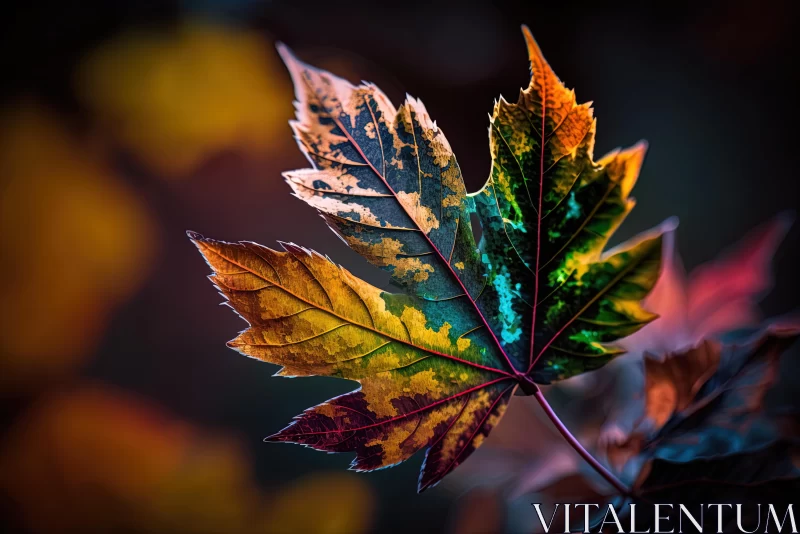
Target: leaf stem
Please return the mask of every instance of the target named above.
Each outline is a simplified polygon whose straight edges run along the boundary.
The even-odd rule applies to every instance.
[[[625,486],[622,482],[586,450],[583,446],[564,424],[545,398],[540,389],[533,394],[548,417],[564,438],[585,461],[623,496],[631,496],[631,490]]]

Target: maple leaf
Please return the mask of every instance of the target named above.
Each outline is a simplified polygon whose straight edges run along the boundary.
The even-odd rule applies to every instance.
[[[666,221],[663,226],[663,266],[657,283],[644,301],[645,308],[659,315],[659,319],[617,343],[629,352],[598,372],[576,376],[542,390],[560,418],[592,453],[615,469],[640,452],[646,434],[658,431],[677,409],[684,409],[717,368],[719,352],[707,350],[717,341],[729,337],[731,332],[756,327],[761,316],[756,301],[772,287],[771,265],[772,257],[792,222],[792,216],[782,213],[752,230],[719,256],[687,273],[676,247],[676,221]],[[477,485],[502,486],[505,497],[512,501],[532,492],[540,492],[539,500],[550,497],[557,486],[578,474],[585,482],[574,491],[578,502],[591,502],[592,495],[608,491],[608,486],[586,467],[530,397],[516,397],[509,405],[502,425],[496,430],[478,454],[480,461],[470,463],[450,481],[459,491]]]
[[[796,321],[774,322],[743,343],[730,344],[708,341],[683,352],[670,355],[662,360],[646,359],[646,414],[659,424],[641,428],[624,443],[610,446],[609,456],[623,480],[631,483],[631,492],[620,497],[592,471],[586,470],[572,450],[546,438],[553,433],[546,424],[528,424],[527,438],[543,436],[554,452],[542,451],[534,465],[516,466],[523,480],[504,480],[503,495],[512,502],[525,491],[540,491],[534,501],[601,503],[600,513],[595,515],[589,525],[593,533],[605,517],[606,502],[612,500],[621,518],[630,512],[625,503],[638,503],[635,522],[644,528],[654,522],[652,503],[684,505],[693,513],[710,502],[752,503],[770,503],[784,510],[800,489],[800,450],[797,439],[800,418],[779,408],[766,409],[765,398],[777,381],[779,359],[800,334],[800,327]],[[516,400],[509,408],[507,417],[516,414],[519,427],[528,411]],[[537,519],[529,509],[516,518],[516,523],[533,524]],[[505,422],[499,435],[508,435],[509,422]],[[531,495],[521,499],[530,509]],[[479,452],[499,446],[492,435],[492,445]],[[521,443],[505,443],[519,448]],[[527,414],[527,421],[535,421]]]
[[[598,387],[597,383],[585,385],[606,398],[609,406],[608,419],[599,438],[601,448],[624,442],[642,415],[640,402],[629,402],[636,391],[649,389],[644,382],[647,359],[662,359],[671,354],[681,353],[709,341],[722,339],[737,331],[757,327],[762,317],[757,301],[772,288],[771,262],[776,250],[793,222],[793,217],[787,213],[781,213],[750,231],[731,247],[712,260],[699,266],[687,275],[676,247],[675,229],[665,231],[663,242],[663,265],[658,281],[644,301],[645,308],[659,315],[659,319],[617,343],[629,353],[616,361],[615,368],[607,370],[618,376],[613,380],[606,380],[607,387]],[[661,426],[657,418],[649,417],[644,424],[656,429]],[[680,388],[693,387],[685,382]],[[641,358],[647,354],[643,367]]]
[[[776,322],[768,326],[765,331],[746,343],[725,345],[714,342],[706,342],[682,354],[672,356],[664,361],[646,360],[646,411],[649,417],[668,416],[642,448],[648,461],[667,462],[678,464],[696,460],[751,452],[761,449],[782,437],[780,426],[764,408],[764,397],[778,379],[779,358],[800,334],[800,325]],[[637,485],[641,486],[648,471],[644,470]],[[669,406],[664,406],[664,399],[674,400]]]
[[[669,416],[651,435],[632,438],[635,443],[623,469],[623,477],[633,480],[633,500],[690,505],[714,501],[727,502],[725,497],[735,497],[735,502],[781,503],[800,489],[800,451],[797,440],[796,415],[790,417],[765,409],[765,397],[777,380],[780,355],[800,336],[800,325],[795,321],[773,323],[746,343],[724,345],[716,342],[707,342],[662,361],[646,360],[647,388],[646,413],[660,422],[662,416]]]
[[[675,231],[664,232],[663,266],[657,284],[643,302],[646,308],[659,315],[659,319],[618,343],[630,353],[647,353],[661,355],[691,348],[709,337],[756,325],[762,318],[755,302],[772,287],[771,262],[776,250],[793,222],[793,217],[788,213],[781,213],[749,232],[734,245],[712,261],[699,265],[688,276],[675,246]]]
[[[640,303],[657,280],[661,254],[661,236],[652,232],[604,254],[607,240],[635,204],[629,196],[644,156],[644,144],[592,161],[595,124],[589,104],[578,105],[547,64],[529,31],[524,28],[532,70],[531,82],[514,105],[502,99],[495,105],[490,136],[493,164],[491,176],[480,192],[468,196],[459,167],[447,141],[420,101],[409,96],[398,109],[373,84],[356,85],[300,62],[281,44],[278,49],[295,81],[297,118],[292,124],[299,145],[314,167],[284,174],[296,197],[317,209],[336,234],[374,265],[386,270],[405,293],[391,294],[363,282],[318,253],[287,243],[281,253],[253,243],[224,243],[189,234],[214,270],[213,281],[250,327],[230,344],[241,353],[284,366],[278,373],[285,376],[327,375],[359,381],[361,388],[309,409],[268,440],[299,443],[328,452],[355,451],[354,470],[372,470],[396,464],[427,448],[418,490],[434,485],[469,456],[497,424],[515,390],[538,394],[537,383],[548,383],[601,367],[623,351],[612,344],[655,318]],[[484,231],[477,245],[469,219],[476,212]]]

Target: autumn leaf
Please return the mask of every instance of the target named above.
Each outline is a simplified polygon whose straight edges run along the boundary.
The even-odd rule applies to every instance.
[[[685,387],[686,376],[707,376],[696,389],[696,394],[676,402],[669,418],[643,448],[652,460],[680,463],[695,459],[750,452],[771,443],[781,436],[779,425],[770,419],[764,405],[765,395],[778,379],[779,358],[800,334],[800,325],[775,323],[769,326],[766,331],[747,343],[726,345],[706,343],[688,351],[687,355],[676,355],[663,362],[650,361],[646,368],[648,388],[663,389],[663,377],[670,375],[677,388]],[[653,406],[656,396],[647,391],[647,413],[657,413],[661,410]],[[682,369],[685,376],[681,376],[675,369]]]
[[[751,231],[720,255],[687,273],[677,249],[675,220],[663,225],[663,266],[657,283],[644,302],[646,309],[658,314],[660,318],[618,343],[630,352],[598,372],[576,376],[543,389],[543,393],[560,418],[589,450],[615,470],[641,451],[646,436],[658,431],[676,411],[685,409],[719,366],[719,340],[729,338],[731,332],[756,327],[761,317],[757,302],[771,287],[771,259],[793,219],[786,214],[780,214]],[[471,462],[449,480],[455,492],[477,485],[501,488],[505,497],[512,501],[532,492],[540,492],[535,498],[542,501],[552,497],[555,486],[579,473],[585,483],[575,489],[576,502],[589,502],[587,498],[596,492],[608,492],[608,486],[592,472],[564,440],[530,397],[515,397],[509,405],[503,422],[476,455],[481,460]]]
[[[631,494],[617,498],[615,505],[625,514],[629,509],[623,503],[643,503],[641,514],[637,508],[637,524],[652,524],[652,502],[693,507],[711,502],[783,503],[800,489],[800,467],[798,463],[797,416],[781,414],[779,410],[767,410],[764,399],[777,381],[780,357],[800,334],[797,321],[772,321],[764,330],[743,343],[727,344],[707,341],[682,353],[672,354],[662,360],[646,360],[646,379],[645,412],[652,423],[629,437],[628,441],[611,447],[609,457],[619,465],[620,476],[631,484]],[[598,526],[603,517],[594,518],[593,526]],[[580,489],[584,492],[592,486],[585,484]]]
[[[623,443],[643,415],[640,409],[642,402],[630,402],[631,395],[638,389],[650,390],[644,383],[645,366],[653,364],[652,359],[661,360],[667,355],[679,353],[697,356],[697,351],[688,351],[709,342],[729,337],[733,332],[758,327],[763,317],[757,301],[772,288],[771,262],[776,250],[792,223],[793,217],[786,213],[781,213],[750,231],[731,247],[712,260],[699,266],[687,274],[676,246],[676,230],[665,231],[663,243],[663,267],[656,285],[644,301],[645,308],[659,315],[659,319],[618,343],[629,353],[616,361],[610,372],[625,378],[606,382],[615,385],[615,391],[604,391],[600,393],[613,408],[608,410],[608,420],[601,434],[601,446]],[[645,424],[657,430],[664,421],[657,422],[650,418]],[[597,384],[586,384],[592,391],[598,391]],[[675,387],[692,387],[688,382]],[[689,381],[700,377],[686,377]]]
[[[645,379],[645,417],[652,421],[652,426],[661,429],[674,412],[686,409],[702,387],[717,370],[721,351],[717,343],[707,340],[680,356],[673,356],[663,361],[648,358],[644,359]]]
[[[662,239],[656,231],[604,254],[607,240],[635,204],[629,196],[644,156],[644,144],[613,153],[596,162],[592,158],[595,124],[589,105],[578,105],[547,64],[529,31],[524,28],[532,70],[531,82],[514,105],[501,99],[494,108],[490,140],[494,168],[482,191],[468,196],[456,158],[443,134],[419,100],[409,96],[398,109],[372,84],[355,85],[298,61],[284,45],[278,48],[295,82],[297,119],[291,123],[300,147],[314,167],[284,174],[296,196],[317,210],[335,233],[370,262],[387,271],[404,293],[393,295],[363,282],[318,253],[287,243],[281,253],[253,243],[224,243],[189,233],[213,270],[212,280],[234,308],[251,326],[230,344],[241,353],[283,366],[280,376],[327,375],[359,381],[361,388],[310,409],[268,440],[299,443],[328,452],[356,451],[352,469],[371,470],[396,465],[423,448],[426,452],[418,489],[432,487],[477,449],[502,416],[515,389],[531,395],[540,383],[549,383],[600,367],[622,352],[613,342],[656,318],[639,303],[658,279]],[[469,220],[476,213],[483,229],[481,242],[477,244]]]
[[[652,502],[687,506],[693,513],[708,502],[735,502],[752,504],[751,509],[758,503],[790,503],[800,488],[800,452],[798,448],[797,415],[766,407],[765,398],[777,381],[779,359],[800,334],[796,321],[775,321],[757,335],[740,344],[703,343],[683,353],[672,354],[662,360],[647,360],[646,413],[661,426],[650,426],[647,434],[637,432],[624,443],[610,447],[612,466],[631,487],[631,495],[615,496],[613,490],[580,462],[564,463],[560,456],[575,452],[555,444],[551,454],[544,451],[518,470],[530,480],[507,481],[501,490],[512,508],[521,484],[528,483],[526,490],[540,492],[534,498],[529,494],[519,500],[527,502],[574,502],[591,503],[612,501],[622,517],[631,510],[624,503],[639,503],[636,513],[637,524],[645,528],[654,522]],[[528,425],[528,440],[548,435],[547,425]],[[511,520],[535,523],[537,519],[528,511]],[[514,398],[507,415],[520,414],[521,400]],[[494,434],[480,454],[500,446]],[[594,517],[592,532],[603,519],[605,507],[602,503],[600,514]],[[498,436],[508,435],[507,423],[503,423]]]
[[[756,326],[762,319],[756,303],[772,286],[771,265],[773,255],[793,222],[793,217],[787,213],[781,213],[750,231],[735,244],[713,260],[699,266],[687,275],[676,246],[675,230],[664,233],[663,267],[657,283],[644,302],[646,308],[659,315],[659,319],[619,343],[630,353],[648,353],[662,355],[691,348],[706,339],[739,329]]]
[[[735,502],[779,503],[800,489],[800,470],[796,429],[786,424],[785,416],[766,409],[765,397],[777,380],[780,355],[800,336],[800,328],[795,321],[773,323],[747,343],[726,345],[707,343],[661,362],[651,361],[647,368],[648,387],[664,390],[667,382],[673,382],[678,389],[689,383],[688,376],[708,376],[694,394],[674,404],[669,419],[643,441],[636,455],[629,459],[623,470],[623,476],[633,481],[633,500],[645,499],[650,502],[691,504],[715,501],[726,502],[725,496],[736,497]],[[647,412],[662,413],[663,407],[653,406],[655,397],[648,391]],[[680,377],[679,369],[683,369],[684,377]]]

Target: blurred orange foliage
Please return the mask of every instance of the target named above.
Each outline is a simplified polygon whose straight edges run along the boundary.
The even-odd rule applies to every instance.
[[[0,250],[2,254],[0,342],[0,393],[23,391],[47,378],[59,376],[72,368],[90,354],[113,308],[132,294],[144,277],[153,254],[155,230],[148,214],[135,192],[117,178],[102,157],[69,133],[52,114],[33,104],[26,104],[0,113],[0,175],[3,179],[0,200]]]
[[[371,531],[375,500],[368,483],[363,476],[354,473],[332,472],[309,475],[274,493],[270,501],[266,516],[266,531],[275,534],[297,534],[306,533],[329,534],[364,534]]]
[[[230,442],[205,436],[184,423],[166,418],[153,407],[104,387],[85,386],[45,396],[11,428],[0,454],[0,485],[20,513],[25,526],[36,532],[241,532],[257,518],[259,494],[248,474],[248,465],[238,447]]]
[[[248,459],[236,442],[211,435],[181,421],[166,416],[153,406],[103,385],[83,385],[43,397],[11,427],[0,450],[0,490],[11,502],[25,528],[38,533],[70,532],[249,533],[255,532],[290,533],[356,534],[370,530],[372,499],[366,482],[355,474],[312,475],[269,497],[256,486]]]
[[[267,40],[259,33],[197,21],[186,21],[173,30],[139,30],[121,34],[89,54],[76,73],[76,91],[101,125],[155,171],[174,178],[186,176],[213,154],[223,150],[240,149],[259,156],[277,152],[293,143],[286,123],[292,116],[291,95],[286,74]]]
[[[477,487],[465,493],[456,503],[453,507],[450,520],[451,524],[450,533],[455,534],[476,534],[499,533],[504,531],[504,503],[497,492],[488,489]]]

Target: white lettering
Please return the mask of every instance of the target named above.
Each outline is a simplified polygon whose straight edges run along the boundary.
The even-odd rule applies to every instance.
[[[624,534],[624,530],[617,515],[613,505],[609,503],[607,509],[607,510],[601,525],[601,530],[607,523],[611,523],[615,524],[617,528],[618,534]],[[608,517],[609,513],[612,515],[613,521],[608,521]]]
[[[673,504],[655,504],[655,529],[654,534],[670,534],[674,533],[674,528],[669,531],[665,531],[662,533],[660,528],[661,524],[660,525],[661,520],[669,520],[669,517],[664,517],[660,516],[660,507],[664,506],[665,507],[673,508]]]
[[[723,522],[722,517],[722,507],[725,506],[732,508],[734,506],[731,504],[709,504],[708,507],[710,508],[716,506],[717,508],[717,525],[718,527],[717,534],[723,534],[722,527]]]
[[[786,520],[787,515],[789,516],[790,522],[792,529],[792,533],[794,534],[798,533],[793,512],[793,505],[789,504],[786,512],[784,515],[783,519],[779,524],[778,521],[777,514],[772,504],[769,504],[768,511],[768,516],[766,526],[764,531],[766,534],[769,530],[769,518],[772,517],[778,529],[778,532],[782,532],[783,526]]]
[[[601,506],[597,504],[576,504],[575,507],[577,508],[583,506],[584,508],[584,534],[590,534],[590,516],[589,518],[590,512],[589,508],[593,506],[599,508]]]
[[[548,534],[560,505],[556,504],[550,520],[548,524],[546,524],[542,513],[540,503],[532,503],[535,509],[539,520],[545,533]]]
[[[745,530],[742,524],[742,504],[736,504],[737,525],[740,532],[748,534],[752,534],[756,532],[760,526],[760,517],[761,505],[759,502],[757,515],[758,517],[758,523],[754,530],[750,531]]]
[[[683,534],[682,525],[682,519],[684,514],[688,517],[690,521],[699,532],[703,532],[703,523],[704,511],[702,505],[700,507],[700,522],[698,523],[692,515],[684,505],[680,503],[679,508],[680,515],[679,516],[679,533]]]

